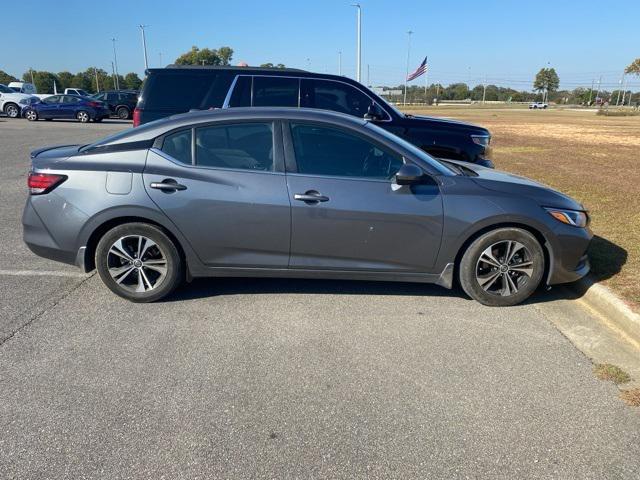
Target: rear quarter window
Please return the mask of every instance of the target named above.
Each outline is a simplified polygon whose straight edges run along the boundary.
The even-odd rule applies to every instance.
[[[230,83],[229,76],[221,72],[183,73],[171,73],[157,73],[150,76],[145,84],[141,107],[146,109],[159,110],[168,110],[174,112],[186,112],[192,109],[198,109],[221,108]]]

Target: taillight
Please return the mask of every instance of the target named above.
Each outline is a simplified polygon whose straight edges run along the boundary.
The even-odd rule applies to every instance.
[[[28,187],[31,195],[37,195],[44,194],[51,191],[66,180],[68,176],[55,174],[39,173],[30,172],[28,178]]]
[[[136,107],[134,110],[133,115],[133,127],[136,127],[140,125],[141,121],[141,109],[140,109]]]
[[[86,103],[89,104],[87,105],[93,108],[96,108],[101,107],[101,103],[100,102],[90,101]]]

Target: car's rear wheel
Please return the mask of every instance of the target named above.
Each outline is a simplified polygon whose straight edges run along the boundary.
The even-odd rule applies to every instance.
[[[88,123],[90,120],[90,116],[88,112],[84,111],[79,111],[76,115],[77,120],[82,123]]]
[[[142,223],[130,223],[115,227],[106,233],[100,240],[96,248],[95,261],[98,272],[102,280],[109,289],[118,295],[134,302],[152,302],[161,299],[173,291],[183,280],[183,262],[176,246],[163,230],[153,225]]]
[[[125,120],[129,119],[130,115],[130,112],[128,108],[124,107],[119,107],[116,112],[117,115],[119,119]]]
[[[509,306],[519,304],[528,298],[538,287],[542,279],[545,267],[545,259],[542,247],[534,235],[525,230],[517,228],[500,228],[483,234],[470,244],[460,261],[459,277],[462,288],[470,297],[485,305],[492,306]]]
[[[5,105],[4,111],[6,115],[10,118],[18,118],[20,114],[20,109],[17,104],[12,103],[8,103],[10,104]]]
[[[34,121],[38,120],[38,115],[36,111],[32,109],[30,109],[25,112],[25,118],[30,121]]]

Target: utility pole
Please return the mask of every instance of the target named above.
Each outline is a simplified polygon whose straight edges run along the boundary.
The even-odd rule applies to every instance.
[[[34,79],[33,70],[34,69],[30,68],[30,73],[31,81],[32,85],[35,85]]]
[[[112,60],[111,64],[112,68],[112,77],[114,88],[115,89],[117,90],[116,85],[116,75],[115,70],[114,63]]]
[[[592,79],[591,87],[589,93],[589,97],[588,106],[590,106],[591,105],[593,89],[594,85],[594,80]]]
[[[597,83],[598,89],[597,87],[596,98],[596,103],[599,96],[600,89],[602,78],[602,76],[600,76],[598,81]]]
[[[486,74],[485,76],[483,86],[483,94],[482,103],[484,106],[485,102],[486,94],[486,90],[487,84],[486,86],[487,81],[486,78]]]
[[[150,25],[146,25],[140,24],[139,27],[141,30],[142,41],[144,57],[145,70],[149,69],[148,68],[147,48],[146,45],[145,28],[149,26]]]
[[[115,43],[117,39],[116,38],[112,38],[113,48],[114,62],[113,60],[114,70],[114,76],[115,82],[114,89],[119,90],[118,68],[117,64],[117,60]]]
[[[621,94],[621,90],[624,76],[624,72],[620,80],[619,81],[619,86],[617,98],[616,102],[616,106],[620,105],[619,104]]]
[[[407,32],[408,38],[407,57],[406,70],[404,98],[404,105],[406,105],[407,101],[407,89],[409,72],[410,58],[411,36],[414,33],[410,30],[408,31]]]
[[[338,51],[338,75],[341,76],[342,76],[342,51]]]
[[[622,103],[621,101],[623,108],[625,104],[626,90],[626,78],[623,74],[623,81],[624,79],[622,90],[623,88]]]
[[[357,8],[357,49],[356,53],[357,55],[356,76],[356,80],[361,83],[361,5],[356,3],[351,5]]]

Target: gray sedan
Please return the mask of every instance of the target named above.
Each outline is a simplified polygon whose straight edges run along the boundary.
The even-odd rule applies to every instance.
[[[590,270],[586,251],[592,235],[584,208],[569,197],[527,179],[474,165],[439,161],[396,136],[364,120],[332,112],[279,108],[241,108],[182,114],[119,133],[94,144],[50,147],[32,151],[28,198],[23,217],[25,243],[38,255],[77,265],[86,271],[97,269],[102,280],[114,293],[136,302],[151,302],[165,297],[185,279],[208,276],[249,276],[375,280],[436,283],[449,289],[458,282],[466,294],[486,305],[514,305],[527,299],[540,285],[575,281]]]

